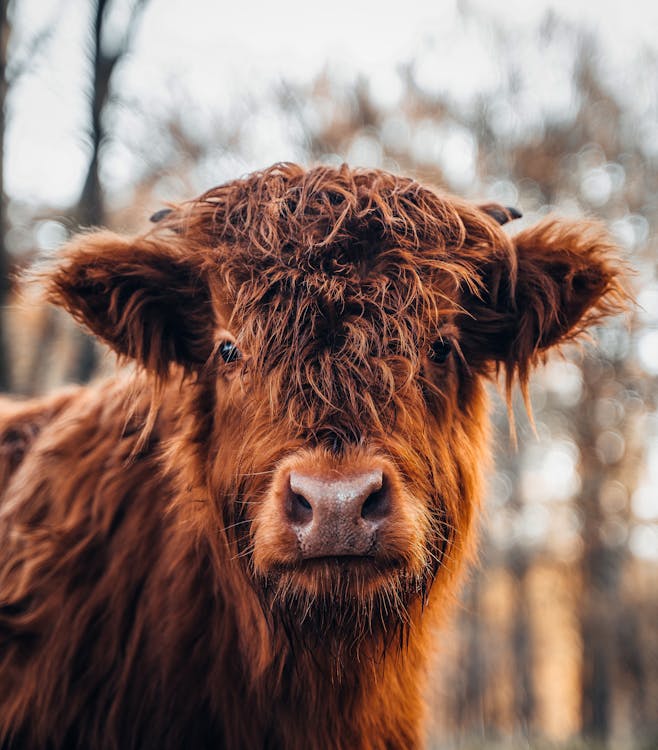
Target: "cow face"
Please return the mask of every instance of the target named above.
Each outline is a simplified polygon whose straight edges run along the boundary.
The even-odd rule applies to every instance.
[[[184,433],[194,450],[205,495],[204,533],[228,539],[232,562],[241,565],[269,606],[320,632],[404,621],[414,603],[423,603],[438,576],[448,582],[468,549],[472,517],[479,497],[481,468],[487,457],[484,379],[501,368],[525,384],[531,365],[549,348],[566,340],[623,302],[613,248],[596,224],[547,220],[511,239],[498,225],[515,215],[499,206],[477,207],[457,199],[442,197],[414,182],[382,172],[280,165],[216,189],[160,215],[154,231],[131,240],[100,232],[79,237],[67,249],[49,279],[50,296],[123,356],[134,359],[163,383],[178,364],[188,376],[182,419],[200,426]]]

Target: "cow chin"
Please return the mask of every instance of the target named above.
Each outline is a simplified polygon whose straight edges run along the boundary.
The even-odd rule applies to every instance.
[[[266,611],[285,624],[289,637],[295,637],[310,643],[326,644],[328,639],[333,643],[358,645],[365,639],[383,635],[387,642],[401,632],[410,621],[410,613],[415,603],[424,603],[431,584],[430,571],[412,572],[402,561],[379,562],[373,559],[345,557],[336,558],[322,558],[300,562],[296,565],[279,565],[259,579],[259,584]]]

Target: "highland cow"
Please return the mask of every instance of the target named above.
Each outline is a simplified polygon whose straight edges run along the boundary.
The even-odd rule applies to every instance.
[[[61,306],[135,368],[114,378],[33,401],[1,404],[0,418],[0,746],[4,748],[158,749],[412,749],[423,745],[423,678],[434,628],[444,615],[470,551],[488,451],[486,380],[499,373],[525,387],[531,367],[544,353],[624,305],[616,251],[597,224],[546,218],[512,238],[499,226],[519,214],[497,205],[476,206],[381,171],[282,164],[211,190],[195,200],[158,212],[151,230],[132,239],[99,230],[78,235],[49,268],[39,270],[49,301]]]

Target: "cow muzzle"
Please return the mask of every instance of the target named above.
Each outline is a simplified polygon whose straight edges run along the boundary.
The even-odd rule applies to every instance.
[[[425,544],[430,528],[426,504],[413,494],[394,461],[386,456],[359,448],[338,456],[321,448],[299,450],[285,458],[274,470],[269,488],[250,506],[254,569],[257,574],[272,579],[284,572],[312,573],[322,571],[329,583],[334,571],[339,576],[347,570],[359,571],[360,580],[369,575],[374,579],[394,569],[404,570],[410,575],[418,575],[426,566]]]
[[[378,533],[384,530],[390,520],[392,506],[390,480],[381,468],[372,468],[342,475],[335,470],[322,473],[305,470],[293,470],[289,473],[284,504],[286,521],[297,537],[302,558],[307,559],[350,556],[364,557],[373,556],[377,542]]]

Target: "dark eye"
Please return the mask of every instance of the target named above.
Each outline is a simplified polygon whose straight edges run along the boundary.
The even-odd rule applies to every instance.
[[[428,356],[431,361],[437,364],[442,364],[446,362],[452,351],[452,345],[448,340],[445,339],[439,340],[433,343],[429,349]]]
[[[233,342],[225,341],[227,342],[222,343],[219,350],[221,356],[226,363],[230,363],[235,361],[241,358],[241,354],[239,350]]]

